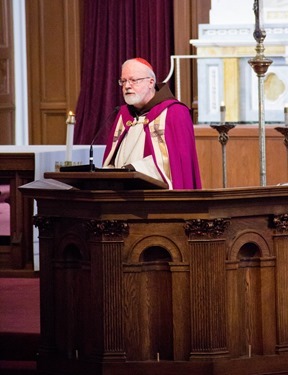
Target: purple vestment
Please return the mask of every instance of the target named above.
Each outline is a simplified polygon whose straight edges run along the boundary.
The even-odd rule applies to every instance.
[[[150,123],[156,118],[167,108],[167,112],[165,128],[165,137],[168,153],[170,165],[172,185],[173,189],[201,189],[201,182],[197,155],[195,141],[193,125],[189,110],[186,106],[175,99],[168,99],[154,106],[145,116]],[[127,121],[133,121],[134,117],[130,113],[127,105],[122,105],[117,115],[110,133],[105,151],[103,161],[107,158],[112,146],[116,125],[121,115],[125,129],[119,138],[116,150],[128,131],[130,127],[126,125]],[[143,152],[143,158],[151,154],[156,167],[159,171],[148,125],[144,125],[144,129],[146,134],[145,141],[145,146]],[[161,175],[163,176],[160,170]]]

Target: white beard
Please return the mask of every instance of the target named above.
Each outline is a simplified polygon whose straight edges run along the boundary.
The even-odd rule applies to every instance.
[[[124,95],[124,99],[126,103],[126,104],[131,105],[139,104],[142,100],[141,96],[138,94],[132,94],[128,95]]]

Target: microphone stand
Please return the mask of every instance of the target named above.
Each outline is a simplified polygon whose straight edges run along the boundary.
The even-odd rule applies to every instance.
[[[93,146],[91,143],[90,147],[89,156],[89,160],[90,170],[91,172],[95,170],[95,166],[93,162]]]

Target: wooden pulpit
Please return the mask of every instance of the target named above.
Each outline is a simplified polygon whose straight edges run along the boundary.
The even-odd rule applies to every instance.
[[[171,375],[249,374],[286,373],[288,365],[288,186],[278,186],[209,190],[169,190],[139,174],[115,174],[113,178],[94,173],[82,174],[45,174],[46,180],[57,180],[63,187],[40,187],[37,183],[19,188],[24,196],[36,199],[38,210],[33,222],[39,229],[40,252],[41,332],[41,345],[39,349],[38,367],[40,374]]]

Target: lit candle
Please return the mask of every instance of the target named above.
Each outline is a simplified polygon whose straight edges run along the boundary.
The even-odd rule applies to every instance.
[[[288,126],[288,103],[286,103],[284,107],[284,118],[285,126]]]
[[[224,124],[225,123],[226,109],[224,101],[222,101],[220,107],[220,120],[221,124]]]
[[[73,111],[69,111],[69,113],[68,117],[66,121],[67,126],[66,141],[66,162],[71,163],[72,163],[72,152],[73,146],[74,130],[74,126],[76,122],[75,117],[75,115],[71,112]]]

